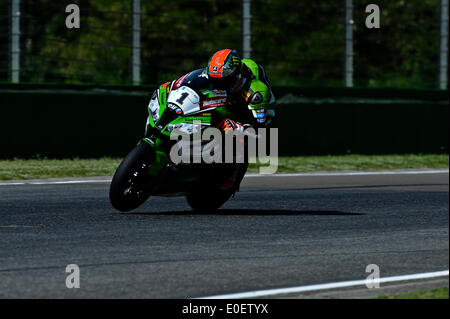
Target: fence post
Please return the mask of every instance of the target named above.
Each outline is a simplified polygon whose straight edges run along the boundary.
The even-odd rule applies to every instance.
[[[353,87],[353,27],[354,23],[353,18],[353,0],[345,0],[345,67],[345,83],[346,87]]]
[[[242,5],[242,42],[243,54],[243,58],[247,58],[247,59],[251,57],[251,25],[250,27],[251,19],[251,0],[243,0]]]
[[[448,0],[441,0],[441,21],[440,26],[441,24],[440,35],[440,50],[439,81],[439,85],[440,89],[446,89],[447,85],[448,57],[448,24],[449,18],[448,13],[449,15],[448,8]]]
[[[20,0],[11,0],[10,23],[10,78],[12,83],[18,83],[20,79]]]
[[[135,85],[139,85],[141,81],[140,73],[141,67],[141,0],[132,0],[132,9],[131,20],[132,26],[131,30],[132,34],[131,52],[132,58],[131,64],[132,72],[132,83]]]

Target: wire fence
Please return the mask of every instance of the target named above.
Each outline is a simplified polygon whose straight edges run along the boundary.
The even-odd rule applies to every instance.
[[[132,11],[131,0],[71,0],[80,7],[80,28],[68,29],[65,24],[67,14],[65,1],[39,0],[20,0],[20,82],[47,83],[132,84]],[[316,1],[251,0],[251,57],[264,66],[274,85],[316,86],[345,86],[345,0]],[[380,9],[380,28],[369,29],[365,26],[367,1],[353,0],[353,84],[360,87],[402,87],[435,88],[439,87],[441,6],[441,0],[375,0]],[[210,56],[217,50],[224,48],[234,48],[242,52],[242,0],[154,0],[141,2],[140,48],[140,84],[157,84],[174,79],[192,70],[205,66]],[[0,1],[0,82],[11,82],[11,8],[13,0]]]

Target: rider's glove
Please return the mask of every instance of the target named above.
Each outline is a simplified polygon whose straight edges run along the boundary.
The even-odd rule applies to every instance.
[[[244,126],[241,124],[230,119],[226,119],[222,121],[221,121],[218,126],[220,129],[226,133],[228,132],[239,131],[244,131]]]

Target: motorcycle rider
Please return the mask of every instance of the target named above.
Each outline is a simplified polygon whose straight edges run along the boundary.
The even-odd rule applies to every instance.
[[[172,88],[176,89],[183,85],[190,87],[195,90],[209,88],[226,92],[228,100],[227,107],[228,114],[222,114],[225,119],[216,125],[224,130],[242,129],[242,123],[247,123],[255,127],[262,127],[267,126],[270,122],[266,116],[273,117],[274,112],[267,113],[267,106],[275,102],[275,98],[271,88],[271,84],[263,67],[250,59],[241,59],[236,50],[228,49],[224,49],[216,52],[209,60],[207,67],[193,71],[183,76],[173,83]]]
[[[217,52],[210,58],[207,68],[207,74],[211,83],[215,88],[225,90],[229,96],[230,102],[230,107],[238,116],[238,120],[245,122],[249,122],[254,126],[264,126],[266,123],[266,114],[264,108],[268,105],[275,102],[275,98],[272,91],[269,79],[262,66],[250,59],[240,59],[236,51],[237,50],[225,49]],[[260,113],[258,110],[264,111]]]
[[[218,108],[214,111],[221,113],[217,121],[212,120],[211,124],[219,128],[226,134],[244,130],[244,125],[249,125],[256,128],[269,126],[275,112],[267,110],[268,105],[276,101],[267,75],[262,66],[250,59],[241,59],[236,50],[224,49],[216,52],[209,60],[207,67],[192,71],[173,82],[165,83],[172,90],[185,86],[189,87],[198,92],[203,89],[216,90],[220,92],[226,92],[225,108]],[[227,189],[235,185],[239,186],[247,167],[232,164],[226,178],[222,182],[220,189]],[[209,106],[219,106],[211,100]],[[223,94],[217,100],[223,100]],[[236,179],[240,182],[235,183]]]

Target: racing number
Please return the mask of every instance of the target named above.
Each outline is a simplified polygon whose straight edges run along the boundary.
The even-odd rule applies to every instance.
[[[175,101],[177,102],[181,105],[182,105],[184,101],[189,94],[189,93],[184,92],[184,93],[181,94],[180,98],[179,98]]]

